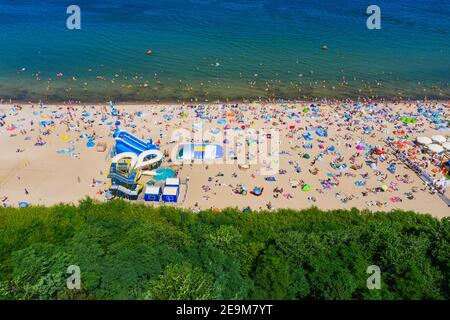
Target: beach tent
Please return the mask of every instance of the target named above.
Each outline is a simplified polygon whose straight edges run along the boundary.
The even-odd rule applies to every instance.
[[[432,143],[432,140],[430,138],[426,137],[419,137],[415,140],[420,144],[424,145],[428,145]]]
[[[202,129],[204,125],[204,123],[202,122],[198,122],[196,123],[195,123],[192,125],[193,129],[198,130]]]
[[[158,202],[160,201],[161,193],[161,187],[159,186],[147,186],[145,192],[144,196],[144,200],[150,202]]]
[[[430,144],[429,146],[428,144],[428,149],[432,152],[436,153],[440,153],[445,150],[444,149],[443,147],[437,144]]]
[[[324,128],[320,128],[316,130],[316,134],[321,137],[327,137],[328,135],[327,130],[323,129]]]
[[[97,145],[97,149],[96,147],[97,152],[105,152],[107,148],[107,146],[106,142],[102,142],[104,143],[98,143]]]
[[[302,135],[305,140],[309,141],[313,140],[313,139],[312,135],[308,132],[307,133],[303,133]]]
[[[61,139],[62,141],[66,141],[71,140],[71,137],[66,135],[62,136]]]
[[[431,140],[434,142],[441,143],[445,143],[447,140],[444,136],[440,135],[435,135],[431,137]]]
[[[396,164],[392,163],[388,166],[387,170],[393,174],[395,174],[397,168]]]

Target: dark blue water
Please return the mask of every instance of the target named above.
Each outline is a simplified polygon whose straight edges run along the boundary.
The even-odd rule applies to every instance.
[[[58,100],[72,98],[86,100],[167,100],[267,98],[298,98],[327,96],[340,97],[353,96],[450,97],[450,1],[434,0],[376,0],[381,10],[381,30],[368,30],[366,26],[366,8],[371,2],[359,0],[151,0],[78,0],[70,1],[48,0],[44,1],[0,0],[0,96],[22,99],[40,99]],[[81,30],[67,30],[66,25],[66,7],[76,3],[81,9]],[[154,52],[150,57],[145,53],[150,49]],[[326,43],[328,50],[320,49]],[[55,76],[61,71],[62,77]]]

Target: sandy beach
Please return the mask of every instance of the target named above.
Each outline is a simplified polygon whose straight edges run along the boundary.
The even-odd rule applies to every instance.
[[[0,143],[2,150],[0,154],[0,199],[4,206],[18,206],[21,201],[33,205],[50,205],[60,203],[75,203],[87,196],[104,201],[104,193],[108,188],[109,151],[115,144],[113,133],[118,120],[121,128],[144,140],[149,138],[158,143],[161,151],[170,155],[175,145],[172,141],[174,130],[185,129],[193,134],[201,123],[202,132],[230,132],[238,128],[244,132],[249,129],[264,131],[276,130],[279,134],[279,148],[276,173],[269,179],[260,173],[265,163],[250,164],[249,169],[243,169],[236,164],[216,164],[212,163],[186,164],[178,167],[178,178],[189,181],[185,202],[176,205],[194,209],[233,207],[259,209],[293,208],[298,209],[314,206],[324,209],[351,208],[388,211],[394,209],[411,210],[439,217],[449,216],[450,209],[432,188],[427,187],[419,176],[398,158],[397,150],[412,161],[435,181],[443,181],[442,164],[449,160],[445,151],[439,154],[424,152],[413,142],[417,137],[442,135],[448,139],[449,133],[448,123],[436,123],[428,114],[438,111],[441,119],[448,119],[449,102],[370,102],[363,103],[328,101],[306,102],[267,103],[211,104],[205,106],[184,104],[116,104],[121,116],[113,116],[107,103],[101,104],[57,104],[45,105],[25,103],[0,105]],[[249,191],[256,187],[264,189],[260,196],[240,194],[233,192],[239,185]],[[96,145],[103,143],[108,147],[104,151],[87,146],[88,136]],[[443,195],[450,198],[450,188],[441,188]],[[395,164],[397,170],[393,173],[388,171],[389,164]],[[318,129],[325,130],[327,134],[321,137],[316,134]],[[171,166],[167,156],[160,167]],[[408,122],[406,118],[414,118],[414,122]],[[223,140],[219,139],[213,143],[221,144]]]

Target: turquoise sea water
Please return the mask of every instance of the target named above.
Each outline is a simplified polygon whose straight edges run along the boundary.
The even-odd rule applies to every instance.
[[[0,0],[0,96],[4,98],[57,100],[78,99],[88,101],[123,100],[200,100],[258,98],[298,98],[327,96],[342,97],[372,96],[403,97],[424,96],[450,98],[450,1],[434,0],[379,0],[375,3],[359,0],[118,0],[76,0],[72,2],[53,0],[40,1]],[[67,30],[66,25],[66,7],[76,3],[81,9],[81,30]],[[368,30],[366,26],[366,7],[376,3],[381,9],[381,30]],[[150,49],[154,52],[150,57],[145,53]],[[328,50],[320,49],[326,43]]]

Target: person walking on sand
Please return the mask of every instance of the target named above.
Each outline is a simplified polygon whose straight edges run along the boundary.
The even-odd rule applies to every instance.
[[[77,178],[78,183],[81,183],[81,180],[79,176]]]
[[[29,195],[29,191],[25,188],[25,194],[28,195]]]

